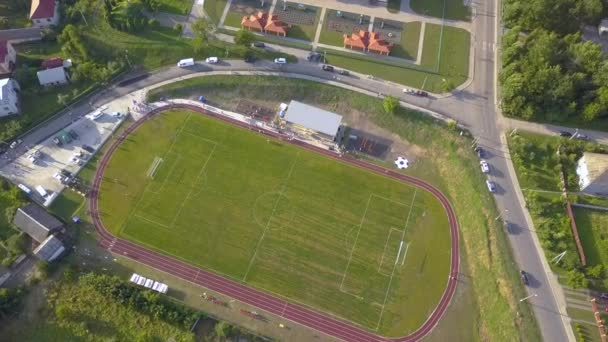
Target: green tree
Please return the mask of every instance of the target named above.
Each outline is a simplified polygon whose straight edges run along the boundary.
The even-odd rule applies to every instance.
[[[89,53],[81,38],[79,31],[73,24],[69,24],[64,27],[62,32],[58,38],[59,43],[62,45],[62,50],[63,54],[71,58],[76,61],[85,61],[89,59]]]
[[[204,50],[206,45],[204,36],[198,35],[197,36],[196,35],[192,41],[192,43],[193,49],[196,54],[202,54]]]
[[[0,16],[0,29],[8,29],[9,27],[9,22],[8,17],[4,16]]]
[[[587,288],[589,284],[589,281],[585,278],[585,274],[575,269],[570,271],[567,274],[566,284],[570,287],[575,288]]]
[[[248,47],[255,41],[255,37],[254,34],[247,30],[241,29],[239,30],[238,30],[234,38],[234,40],[235,44]]]
[[[195,21],[192,25],[192,30],[195,36],[201,36],[205,38],[207,37],[207,33],[211,28],[211,26],[208,21],[202,18],[200,18]]]
[[[396,97],[389,95],[384,98],[383,103],[383,108],[386,113],[391,114],[395,114],[396,111],[399,106],[399,101]]]
[[[602,278],[604,270],[604,268],[602,264],[598,264],[587,268],[586,271],[587,276],[592,277],[590,278],[598,279]]]
[[[15,307],[18,305],[23,294],[23,291],[19,288],[0,288],[0,314],[3,316],[11,311]]]
[[[226,337],[230,335],[231,329],[231,325],[224,321],[220,321],[215,324],[214,329],[216,336],[221,339]]]

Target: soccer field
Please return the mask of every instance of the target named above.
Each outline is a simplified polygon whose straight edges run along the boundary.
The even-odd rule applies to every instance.
[[[231,125],[199,114],[186,111],[170,111],[159,115],[145,123],[127,138],[114,153],[104,174],[99,196],[99,208],[104,225],[115,234],[172,256],[344,319],[386,336],[404,336],[420,326],[436,306],[447,284],[450,262],[450,238],[448,221],[441,203],[429,193],[421,189]]]

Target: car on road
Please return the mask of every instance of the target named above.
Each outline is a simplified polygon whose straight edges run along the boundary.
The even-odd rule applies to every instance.
[[[205,59],[205,62],[211,64],[217,64],[219,62],[219,58],[217,57],[209,57]]]
[[[418,96],[423,97],[428,97],[429,95],[426,91],[418,90],[414,93]]]
[[[520,276],[524,285],[529,286],[529,278],[527,272],[523,271],[525,270],[520,270]]]
[[[265,48],[265,44],[262,42],[255,42],[251,44],[253,45],[251,46],[258,48]]]
[[[275,64],[286,64],[287,62],[286,58],[275,58],[274,61]]]
[[[416,91],[414,89],[408,88],[403,88],[403,93],[412,95],[416,95]]]
[[[564,137],[571,137],[572,135],[573,134],[567,131],[560,131],[559,134],[559,136]]]
[[[20,139],[17,140],[12,142],[9,147],[12,149],[16,148],[18,145],[22,143],[22,140]]]
[[[496,186],[495,182],[494,182],[490,180],[486,180],[486,184],[488,189],[491,193],[495,193],[496,191]]]
[[[475,152],[476,152],[478,157],[481,158],[483,158],[485,156],[485,152],[482,147],[476,146],[475,148]]]
[[[481,160],[480,163],[481,169],[483,173],[489,173],[490,169],[489,165],[486,160]]]
[[[347,70],[342,69],[338,71],[339,74],[345,76],[349,76],[350,74],[351,73]]]
[[[600,293],[600,295],[598,297],[603,300],[608,300],[608,293]]]
[[[334,72],[334,70],[335,70],[333,66],[329,65],[323,65],[322,68],[322,70],[330,72]]]
[[[579,133],[576,133],[574,136],[575,139],[585,141],[589,140],[589,137],[587,135]]]
[[[248,63],[254,63],[256,60],[257,59],[253,56],[246,56],[244,59],[245,62]]]
[[[321,58],[321,54],[316,52],[310,52],[308,56],[307,55],[307,60],[310,62],[319,62]]]
[[[92,153],[96,152],[94,151],[96,150],[92,147],[88,145],[82,145],[81,148],[87,152]]]

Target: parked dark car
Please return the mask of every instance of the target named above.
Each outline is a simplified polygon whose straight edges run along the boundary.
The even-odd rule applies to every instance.
[[[529,278],[527,274],[528,273],[523,270],[520,270],[520,274],[523,284],[527,286],[529,285]]]
[[[253,47],[261,48],[265,48],[265,44],[262,42],[254,42],[253,45]]]
[[[74,130],[70,130],[68,133],[70,137],[74,140],[76,140],[80,137],[79,136]]]
[[[88,145],[82,145],[82,149],[86,151],[86,152],[93,153],[95,152],[95,149],[92,147]]]
[[[342,69],[337,72],[341,75],[347,76],[350,75],[350,72],[347,70]]]
[[[571,137],[572,135],[573,134],[567,131],[560,131],[559,134],[562,137]]]
[[[319,62],[321,58],[321,54],[316,52],[310,52],[308,56],[307,55],[307,60],[311,62]]]
[[[60,172],[64,177],[71,178],[73,176],[72,173],[64,169],[63,168]]]
[[[476,152],[478,157],[481,158],[483,158],[485,156],[485,152],[484,152],[483,148],[482,148],[478,146],[475,147],[475,152]]]
[[[417,89],[416,94],[417,96],[426,97],[428,97],[429,94],[426,91],[418,90]]]
[[[245,62],[248,63],[254,63],[256,60],[255,56],[246,56],[244,59]]]
[[[322,70],[330,72],[334,72],[334,67],[330,65],[323,65],[322,68]]]

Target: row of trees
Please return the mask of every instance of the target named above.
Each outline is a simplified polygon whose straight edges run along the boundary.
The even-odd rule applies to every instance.
[[[111,276],[103,274],[88,273],[80,277],[80,284],[87,286],[91,286],[104,296],[112,298],[123,304],[128,305],[141,312],[170,323],[178,325],[185,328],[189,328],[201,315],[188,308],[173,303],[160,297],[158,293],[148,290],[142,290],[124,282],[116,276]]]
[[[591,121],[608,116],[608,62],[599,45],[582,40],[579,30],[582,24],[595,24],[601,16],[603,9],[601,0],[532,0],[528,1],[510,0],[505,3],[504,22],[510,29],[503,38],[502,69],[500,76],[502,87],[502,109],[505,115],[531,120],[564,121],[573,119],[578,120]]]

